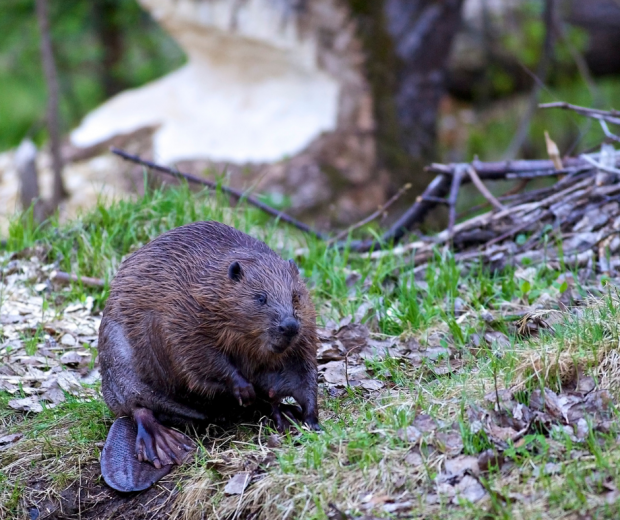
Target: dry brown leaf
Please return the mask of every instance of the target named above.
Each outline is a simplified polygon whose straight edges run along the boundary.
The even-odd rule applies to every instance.
[[[436,420],[432,416],[425,414],[417,414],[413,422],[413,426],[417,428],[420,431],[426,433],[434,431],[438,428],[438,424]]]
[[[0,451],[7,449],[18,441],[23,438],[23,434],[18,433],[11,434],[0,436]]]
[[[13,409],[19,411],[38,413],[42,412],[43,408],[39,401],[37,397],[28,397],[26,398],[16,399],[8,401],[8,406]]]
[[[503,465],[504,461],[504,457],[495,450],[491,449],[488,449],[479,454],[478,459],[478,466],[480,471],[485,472],[491,469],[495,468],[499,468]]]
[[[416,443],[420,440],[422,436],[422,432],[414,426],[407,426],[406,428],[402,428],[397,431],[397,437],[401,439],[412,443]]]
[[[350,323],[340,328],[336,334],[336,338],[340,341],[347,351],[351,351],[353,349],[361,348],[365,346],[369,337],[369,330],[365,325],[357,323]]]
[[[411,466],[417,467],[423,464],[423,460],[421,455],[418,451],[413,451],[408,453],[405,457],[405,463],[406,463]]]
[[[510,340],[504,333],[497,331],[489,331],[484,333],[483,337],[492,348],[495,347],[501,350],[506,350],[504,349],[510,348],[511,344]]]
[[[225,494],[230,495],[241,495],[244,491],[248,485],[251,479],[251,472],[241,472],[236,474],[230,479],[226,485],[224,490]]]
[[[473,456],[462,455],[452,458],[446,459],[444,463],[444,472],[449,475],[460,475],[468,471],[475,475],[480,474],[479,462],[478,458]]]
[[[363,380],[359,380],[360,385],[366,390],[371,391],[375,391],[379,390],[385,386],[383,382],[375,379],[361,379]]]
[[[434,443],[438,450],[452,456],[458,455],[463,450],[463,443],[461,433],[455,430],[444,432],[440,432],[436,433]]]
[[[470,502],[476,502],[482,499],[486,495],[486,491],[476,477],[466,474],[456,478],[454,475],[439,474],[436,479],[437,481],[437,492],[442,495],[452,498],[452,504],[458,504],[460,500],[466,500]]]

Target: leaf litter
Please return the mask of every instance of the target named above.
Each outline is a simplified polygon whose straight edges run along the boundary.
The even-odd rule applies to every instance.
[[[0,287],[0,389],[17,396],[7,404],[13,410],[38,413],[45,408],[51,408],[64,401],[67,393],[83,400],[95,397],[95,391],[88,387],[100,380],[96,356],[97,337],[101,318],[92,314],[93,297],[86,297],[85,301],[67,305],[62,312],[55,311],[49,299],[52,287],[51,274],[57,266],[53,264],[44,264],[36,255],[29,258],[19,258],[8,261],[2,271],[2,283]]]
[[[516,386],[488,393],[481,402],[472,404],[466,411],[466,424],[472,434],[483,433],[493,446],[473,454],[464,446],[462,424],[442,422],[427,414],[417,413],[412,423],[396,431],[396,437],[408,446],[408,451],[401,461],[410,472],[398,478],[404,483],[408,477],[419,479],[420,493],[428,506],[450,503],[457,506],[463,502],[485,503],[493,496],[514,501],[514,496],[504,497],[489,487],[484,477],[488,472],[499,471],[507,474],[515,470],[506,453],[512,448],[536,449],[525,442],[526,435],[541,434],[551,441],[560,435],[582,444],[590,437],[615,431],[613,399],[609,391],[596,383],[601,379],[588,376],[580,368],[579,376],[559,390],[542,385],[528,391],[525,374]],[[56,266],[46,264],[35,257],[9,261],[2,273],[2,296],[0,308],[0,388],[16,396],[8,404],[15,410],[36,413],[62,402],[68,393],[83,400],[97,397],[91,386],[99,380],[96,352],[100,316],[92,315],[92,298],[66,306],[62,312],[51,310],[44,303],[51,287],[50,274]],[[328,322],[319,332],[320,343],[318,353],[320,384],[333,395],[339,395],[347,387],[357,387],[368,395],[380,395],[394,385],[388,376],[376,371],[371,361],[392,358],[435,377],[450,376],[465,366],[461,351],[452,345],[448,336],[440,331],[427,333],[422,342],[414,337],[391,337],[374,333],[355,316],[348,316],[338,322]],[[246,455],[242,461],[231,459],[220,468],[228,478],[223,487],[224,494],[235,499],[236,509],[244,500],[257,500],[268,484],[265,469]],[[358,518],[373,518],[373,512],[398,516],[412,510],[417,500],[411,493],[371,491],[359,496],[356,508],[366,516]],[[552,334],[560,312],[537,309],[523,314],[513,330],[520,337],[536,338],[542,330]],[[499,356],[513,345],[506,334],[491,328],[496,318],[489,312],[479,316],[488,329],[471,336],[472,352],[483,347]],[[611,477],[601,472],[592,472],[591,483],[608,503],[620,495]],[[559,452],[556,458],[535,469],[533,475],[558,475],[562,470],[562,460]],[[0,451],[22,442],[21,434],[4,435],[0,433]],[[265,442],[270,457],[282,445],[281,440],[272,433]],[[430,483],[424,484],[419,468],[436,468]],[[342,510],[342,518],[357,518]],[[527,501],[528,496],[518,496],[518,500]]]

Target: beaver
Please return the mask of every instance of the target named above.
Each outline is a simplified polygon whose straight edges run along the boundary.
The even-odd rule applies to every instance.
[[[104,400],[116,417],[131,417],[137,427],[135,451],[138,461],[151,463],[155,468],[180,463],[193,445],[185,435],[169,427],[208,420],[212,408],[227,409],[232,400],[246,407],[258,401],[268,402],[277,430],[284,430],[292,415],[313,429],[319,429],[317,399],[317,348],[316,313],[308,291],[294,262],[284,260],[264,243],[232,227],[213,221],[185,225],[162,234],[124,260],[111,285],[99,332],[99,352]],[[284,397],[293,397],[299,405],[298,412],[281,402]]]

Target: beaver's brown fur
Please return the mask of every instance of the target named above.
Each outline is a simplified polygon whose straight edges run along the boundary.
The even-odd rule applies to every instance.
[[[230,396],[243,405],[251,404],[257,396],[271,401],[277,426],[283,427],[279,402],[283,397],[292,396],[302,408],[302,420],[312,427],[318,427],[316,349],[318,344],[315,311],[307,290],[294,263],[283,260],[265,244],[231,227],[215,222],[199,222],[175,229],[160,236],[124,260],[112,284],[99,332],[99,349],[104,400],[116,416],[132,416],[138,424],[137,455],[140,460],[149,460],[157,466],[181,460],[180,453],[172,447],[183,442],[175,431],[162,426],[160,422],[181,423],[204,420],[214,405]]]

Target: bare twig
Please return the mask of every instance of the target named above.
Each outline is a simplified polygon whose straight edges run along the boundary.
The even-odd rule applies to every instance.
[[[449,203],[448,199],[442,197],[424,196],[421,201],[437,204],[448,205]]]
[[[588,162],[598,169],[615,175],[620,175],[620,169],[615,168],[607,166],[598,162],[588,155],[584,154],[581,157]]]
[[[61,271],[53,271],[50,275],[50,279],[61,282],[65,283],[76,282],[82,283],[83,285],[95,287],[105,287],[105,282],[103,279],[88,277],[80,277],[74,274]]]
[[[119,149],[112,147],[111,152],[125,159],[147,167],[153,170],[167,174],[179,179],[184,179],[188,182],[205,186],[215,190],[219,188],[223,192],[233,197],[237,200],[244,200],[268,214],[284,222],[293,226],[302,231],[312,235],[321,240],[327,240],[328,238],[325,234],[316,230],[281,211],[275,209],[257,199],[231,187],[225,186],[220,186],[216,183],[205,179],[148,161]]]
[[[453,231],[456,218],[456,206],[460,185],[461,187],[461,181],[466,171],[464,167],[458,168],[453,176],[448,201],[449,210],[448,229],[448,234],[451,240],[453,236]]]
[[[369,223],[380,216],[393,204],[409,189],[411,188],[411,184],[407,183],[400,190],[374,212],[366,217],[362,220],[352,225],[327,241],[330,245],[347,237],[352,231]]]
[[[425,170],[448,175],[453,175],[457,168],[462,165],[472,165],[481,179],[488,180],[523,179],[528,179],[549,176],[556,176],[577,173],[585,169],[590,169],[590,166],[581,159],[573,157],[566,157],[562,160],[564,167],[562,170],[556,170],[553,161],[549,160],[523,160],[488,162],[483,162],[476,159],[470,163],[458,163],[442,164],[434,163],[426,167]],[[464,183],[469,179],[463,179]]]
[[[438,175],[428,186],[424,192],[418,197],[414,203],[382,237],[382,242],[397,241],[404,236],[414,223],[419,223],[434,204],[424,199],[435,197],[440,197],[446,193],[448,189],[450,178],[443,175]]]
[[[564,102],[554,102],[552,103],[539,104],[539,108],[557,108],[575,111],[579,114],[588,117],[609,122],[610,123],[620,125],[620,111],[614,110],[610,110],[608,111],[583,107],[574,105]]]
[[[41,53],[48,93],[47,108],[47,127],[49,135],[54,177],[52,200],[53,207],[57,207],[61,200],[65,198],[67,194],[62,177],[62,168],[63,168],[60,145],[59,88],[56,68],[52,46],[47,5],[47,0],[36,0],[36,12],[41,34]]]
[[[620,137],[612,133],[609,129],[606,122],[600,118],[599,122],[602,129],[606,137],[611,140],[618,142],[620,142]]]
[[[504,211],[506,208],[495,197],[486,187],[478,175],[475,168],[472,166],[468,166],[467,172],[473,183],[481,194],[499,211]]]
[[[361,348],[366,345],[358,345],[354,347],[353,347],[349,350],[346,353],[344,357],[345,365],[345,375],[346,387],[350,386],[349,382],[348,371],[348,358],[351,353]]]
[[[424,218],[428,211],[436,205],[435,198],[438,198],[446,194],[450,185],[450,177],[446,174],[440,174],[434,178],[421,195],[417,197],[414,203],[391,227],[381,238],[379,241],[371,240],[351,242],[349,245],[352,251],[359,252],[367,252],[373,249],[380,249],[392,243],[396,243],[416,224],[421,222]]]

